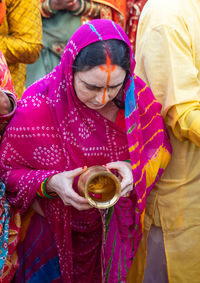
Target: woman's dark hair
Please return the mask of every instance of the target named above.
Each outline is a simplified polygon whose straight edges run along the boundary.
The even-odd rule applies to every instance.
[[[91,44],[82,49],[76,58],[73,65],[73,73],[87,71],[97,66],[101,65],[106,64],[107,57],[109,56],[110,60],[113,65],[117,65],[126,71],[126,78],[130,72],[130,50],[127,44],[121,40],[113,39],[103,41],[99,41]],[[124,108],[124,103],[122,100],[122,94],[120,91],[117,97],[112,101],[120,108]]]
[[[96,66],[102,65],[107,63],[106,62],[107,56],[109,56],[113,65],[116,65],[121,66],[128,74],[130,71],[130,52],[129,48],[126,43],[120,40],[115,39],[111,39],[109,40],[103,41],[99,41],[91,44],[82,49],[75,60],[73,66],[73,72],[86,71],[91,69]]]

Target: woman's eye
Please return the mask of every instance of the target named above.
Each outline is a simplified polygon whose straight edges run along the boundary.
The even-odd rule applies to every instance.
[[[93,86],[86,85],[86,88],[89,90],[91,90],[94,91],[92,90],[97,91],[101,90],[101,88]]]

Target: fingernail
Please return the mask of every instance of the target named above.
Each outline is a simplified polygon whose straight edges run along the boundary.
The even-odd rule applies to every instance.
[[[83,166],[82,168],[83,170],[87,168],[87,166]]]
[[[107,167],[107,164],[105,164],[101,166],[106,167]]]

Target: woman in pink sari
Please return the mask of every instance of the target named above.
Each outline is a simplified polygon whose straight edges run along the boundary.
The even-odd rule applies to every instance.
[[[80,27],[67,44],[60,63],[51,73],[28,88],[25,92],[14,117],[6,131],[0,148],[2,180],[5,182],[10,203],[19,208],[23,216],[22,223],[21,242],[18,247],[18,254],[20,262],[14,282],[126,282],[126,275],[137,249],[142,233],[142,221],[145,209],[145,200],[152,187],[161,175],[170,158],[170,147],[160,112],[161,106],[155,99],[149,88],[137,77],[133,74],[135,63],[128,38],[120,26],[109,20],[94,20]],[[120,178],[122,190],[121,197],[115,206],[103,211],[91,207],[85,198],[79,196],[77,188],[77,177],[85,170],[84,166],[90,167],[94,165],[104,165],[117,171]]]

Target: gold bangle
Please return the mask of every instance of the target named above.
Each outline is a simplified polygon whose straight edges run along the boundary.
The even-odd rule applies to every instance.
[[[52,15],[47,14],[44,10],[41,2],[40,4],[40,8],[39,6],[40,10],[40,14],[41,12],[42,17],[48,18]]]
[[[50,17],[56,13],[58,12],[53,10],[50,8],[50,2],[49,1],[51,0],[46,0],[42,2],[42,9],[44,13],[47,17]]]
[[[99,16],[100,12],[100,6],[97,2],[95,5],[96,10],[95,8],[94,18],[95,16],[95,18]]]
[[[49,12],[52,14],[56,14],[57,12],[57,10],[53,10],[51,7],[51,2],[50,1],[52,0],[45,0],[47,4],[46,4]]]
[[[76,16],[79,15],[84,11],[85,7],[85,1],[84,0],[80,0],[81,6],[80,4],[80,8],[76,11],[71,11],[72,14]]]
[[[87,15],[90,10],[91,6],[91,5],[90,1],[85,1],[85,8],[83,14],[83,15]]]

